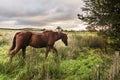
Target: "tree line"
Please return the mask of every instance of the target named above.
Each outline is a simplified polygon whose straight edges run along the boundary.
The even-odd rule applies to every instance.
[[[90,30],[95,30],[99,29],[99,33],[103,36],[108,40],[109,38],[109,42],[110,46],[118,50],[120,50],[120,0],[83,0],[84,4],[85,3],[83,8],[82,6],[82,12],[83,10],[84,14],[79,13],[78,15],[77,13],[78,18],[83,21],[87,22],[89,26],[86,28]]]

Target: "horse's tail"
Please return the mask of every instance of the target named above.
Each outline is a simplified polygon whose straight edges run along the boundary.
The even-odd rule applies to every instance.
[[[16,44],[16,38],[17,34],[19,34],[19,32],[14,35],[16,36],[14,36],[11,48],[8,50],[11,51],[15,48]]]

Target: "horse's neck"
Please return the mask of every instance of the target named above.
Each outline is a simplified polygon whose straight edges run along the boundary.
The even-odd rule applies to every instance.
[[[44,32],[44,34],[45,34],[47,38],[51,38],[56,41],[60,39],[61,39],[61,32],[51,32],[47,31],[49,32]]]
[[[57,32],[54,32],[52,37],[56,40],[54,41],[56,41],[60,39],[61,39],[61,33]],[[55,37],[53,37],[53,36],[54,36]]]
[[[60,32],[58,32],[58,40],[62,38],[61,35],[62,37],[62,33]]]

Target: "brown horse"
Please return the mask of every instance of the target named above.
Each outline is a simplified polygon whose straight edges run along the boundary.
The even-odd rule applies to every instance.
[[[22,57],[25,58],[25,56],[26,52],[25,54],[26,48],[27,46],[31,46],[35,48],[41,48],[46,47],[46,51],[45,58],[47,58],[49,52],[52,48],[56,53],[57,56],[58,54],[57,50],[54,46],[55,42],[60,39],[62,39],[62,41],[67,47],[68,43],[67,40],[68,38],[66,34],[61,32],[47,31],[42,32],[44,33],[36,33],[29,31],[20,31],[22,32],[17,32],[14,37],[13,40],[12,47],[11,45],[10,52],[11,50],[10,62],[12,62],[12,59],[19,50],[22,49]]]

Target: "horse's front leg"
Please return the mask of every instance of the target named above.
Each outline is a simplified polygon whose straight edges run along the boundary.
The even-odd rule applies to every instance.
[[[56,48],[53,46],[52,48],[55,52],[58,57],[58,52]]]
[[[50,49],[49,45],[46,49],[45,59],[46,57],[47,59],[48,54],[50,50]]]

